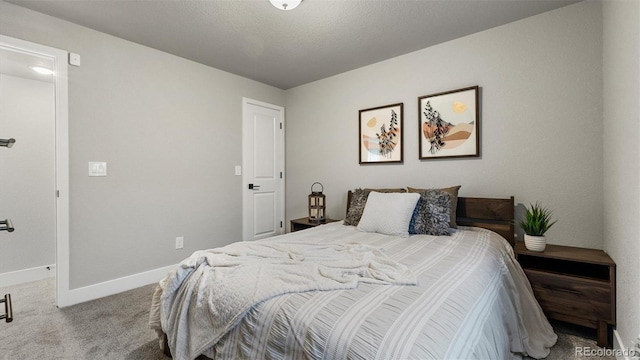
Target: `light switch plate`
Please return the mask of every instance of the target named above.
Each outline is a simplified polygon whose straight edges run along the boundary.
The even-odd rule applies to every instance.
[[[88,165],[88,174],[90,177],[101,176],[107,176],[107,163],[105,162],[89,162]]]
[[[240,165],[236,165],[235,168],[235,175],[242,175],[242,170]]]

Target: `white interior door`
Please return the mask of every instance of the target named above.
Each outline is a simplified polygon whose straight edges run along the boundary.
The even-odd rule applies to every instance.
[[[243,240],[256,240],[282,234],[284,229],[284,108],[277,106],[243,98]]]

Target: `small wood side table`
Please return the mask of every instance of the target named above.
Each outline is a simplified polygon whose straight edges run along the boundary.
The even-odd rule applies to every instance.
[[[517,259],[527,276],[533,289],[535,296],[547,317],[558,320],[595,329],[597,330],[597,345],[603,347],[611,347],[612,341],[612,326],[616,324],[616,264],[604,251],[600,250],[547,244],[543,252],[528,251],[523,242],[516,242],[515,251]]]
[[[293,232],[307,229],[328,223],[340,221],[340,220],[331,219],[327,219],[323,222],[318,223],[316,222],[309,221],[309,217],[303,217],[305,218],[294,219],[290,221],[291,232]]]

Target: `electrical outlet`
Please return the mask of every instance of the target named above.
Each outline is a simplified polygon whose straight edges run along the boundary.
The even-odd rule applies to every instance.
[[[178,249],[182,249],[184,245],[184,237],[180,236],[181,237],[176,237],[175,244],[175,248]]]

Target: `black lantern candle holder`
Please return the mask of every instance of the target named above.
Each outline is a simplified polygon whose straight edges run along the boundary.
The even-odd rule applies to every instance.
[[[311,194],[308,195],[309,222],[322,223],[326,221],[326,205],[325,196],[322,191],[323,191],[323,187],[321,183],[316,182],[311,185]],[[319,185],[321,189],[318,191],[314,191],[314,185]]]

